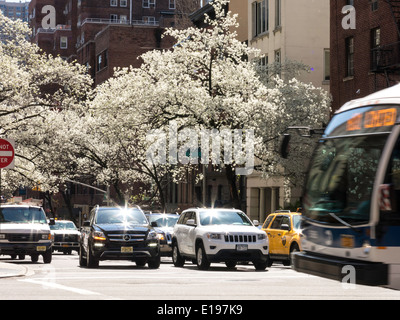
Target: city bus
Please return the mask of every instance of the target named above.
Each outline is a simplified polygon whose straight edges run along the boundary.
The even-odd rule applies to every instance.
[[[310,162],[302,200],[302,236],[301,241],[302,251],[293,255],[293,268],[298,271],[342,281],[352,281],[357,284],[386,286],[400,290],[400,84],[365,97],[348,102],[335,113],[318,142]]]

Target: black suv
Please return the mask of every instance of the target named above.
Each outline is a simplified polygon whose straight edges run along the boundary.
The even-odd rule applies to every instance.
[[[128,260],[135,261],[137,266],[143,266],[147,263],[150,268],[159,268],[160,264],[160,257],[159,242],[157,232],[151,227],[142,210],[138,208],[100,207],[96,206],[91,212],[89,217],[89,221],[84,221],[81,232],[80,253],[79,261],[80,266],[95,267],[99,267],[99,260]]]

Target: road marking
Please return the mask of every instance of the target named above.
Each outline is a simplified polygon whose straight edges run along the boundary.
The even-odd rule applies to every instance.
[[[31,283],[41,285],[45,288],[65,290],[83,295],[100,295],[100,293],[95,292],[83,289],[81,289],[70,287],[56,283],[57,282],[46,280],[48,281],[40,281],[32,279],[25,279],[21,280],[18,280],[18,281]]]

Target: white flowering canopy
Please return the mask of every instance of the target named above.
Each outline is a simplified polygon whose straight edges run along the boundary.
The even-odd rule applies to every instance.
[[[207,28],[167,29],[163,36],[176,38],[176,43],[171,49],[149,51],[140,57],[143,62],[140,68],[115,69],[114,76],[90,92],[91,82],[84,67],[42,54],[36,46],[27,40],[28,29],[25,24],[9,20],[0,14],[0,135],[16,139],[17,149],[16,169],[3,173],[8,189],[40,182],[42,190],[56,191],[60,183],[67,178],[87,177],[99,183],[114,186],[120,197],[142,194],[147,185],[157,192],[161,205],[165,205],[166,178],[187,179],[187,170],[197,166],[190,163],[177,165],[170,161],[161,164],[149,161],[148,152],[150,147],[169,145],[175,137],[170,135],[172,126],[180,133],[189,129],[200,137],[205,132],[229,130],[253,130],[254,155],[261,163],[260,169],[265,173],[276,173],[283,164],[287,172],[297,172],[300,157],[309,157],[309,150],[300,143],[294,149],[296,159],[280,159],[277,149],[278,139],[288,126],[298,125],[319,126],[329,117],[329,99],[324,91],[294,79],[282,79],[275,77],[265,82],[248,57],[259,57],[259,52],[236,39],[237,16],[225,10],[228,0],[213,0],[215,18],[206,17]],[[221,157],[220,166],[231,172],[239,163],[224,164],[224,151],[217,155],[209,153],[209,159]],[[178,150],[185,143],[178,135]],[[171,160],[170,149],[164,159]],[[232,187],[236,181],[232,178]]]
[[[83,67],[76,64],[70,64],[59,57],[53,57],[43,54],[38,47],[30,42],[29,37],[31,31],[26,24],[18,20],[14,21],[4,16],[0,10],[0,137],[14,139],[16,143],[16,165],[14,170],[2,170],[2,194],[10,193],[20,186],[34,186],[40,183],[43,189],[56,191],[59,173],[63,171],[65,163],[60,166],[57,146],[66,135],[61,131],[68,132],[71,128],[63,121],[66,113],[71,112],[78,115],[82,110],[82,102],[86,97],[91,87],[92,80],[87,76]]]

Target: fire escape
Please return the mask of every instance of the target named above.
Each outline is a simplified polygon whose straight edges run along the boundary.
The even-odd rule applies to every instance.
[[[375,89],[377,90],[382,89],[377,87],[377,75],[382,75],[385,79],[386,87],[389,87],[400,81],[400,41],[385,45],[380,45],[370,50],[372,59],[371,64],[371,71],[375,73]],[[393,21],[396,27],[396,31],[399,39],[400,39],[400,0],[385,0],[388,5],[389,5]]]

